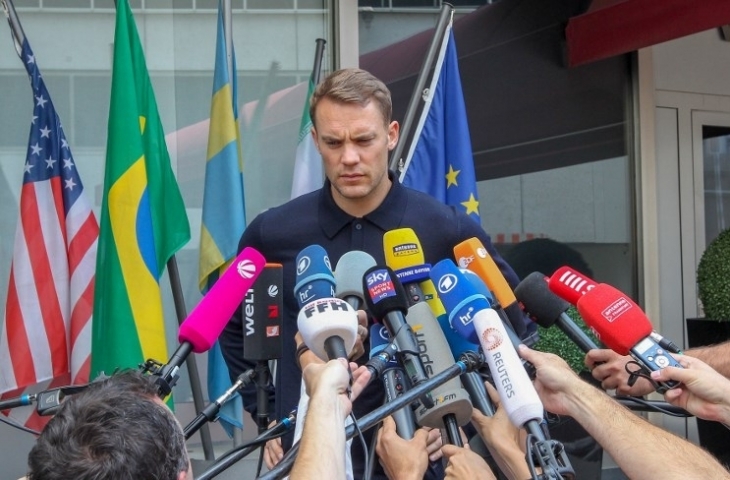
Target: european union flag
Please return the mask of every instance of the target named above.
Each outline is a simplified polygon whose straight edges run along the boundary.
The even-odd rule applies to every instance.
[[[431,94],[427,100],[418,126],[400,179],[404,185],[429,194],[447,204],[463,210],[479,223],[478,201],[471,144],[463,94],[458,67],[458,60],[453,32],[450,25],[445,33],[430,90]]]

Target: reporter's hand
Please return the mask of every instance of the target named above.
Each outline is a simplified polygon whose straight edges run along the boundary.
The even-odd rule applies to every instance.
[[[730,424],[730,381],[707,364],[693,357],[678,355],[676,359],[685,368],[669,367],[651,373],[652,380],[661,381],[675,380],[682,383],[677,387],[666,391],[664,395],[666,401],[673,405],[678,406],[703,419]]]
[[[358,310],[358,332],[355,343],[349,357],[349,361],[354,361],[360,358],[365,352],[364,342],[369,336],[367,313],[362,310]]]
[[[377,435],[376,452],[387,476],[392,479],[403,480],[413,479],[418,480],[422,479],[428,467],[427,447],[429,436],[429,432],[423,428],[419,428],[412,439],[406,440],[397,435],[395,421],[389,416],[384,419],[382,426]]]
[[[526,432],[514,426],[509,419],[505,409],[500,404],[499,396],[496,390],[489,382],[485,382],[485,387],[496,409],[495,415],[491,417],[483,415],[476,407],[472,413],[472,422],[477,429],[485,444],[502,472],[510,479],[517,479],[522,480],[530,478],[531,474],[525,459],[526,437]]]
[[[307,393],[313,400],[320,395],[337,395],[342,406],[344,415],[348,416],[352,408],[352,403],[367,385],[371,375],[365,366],[358,367],[355,363],[348,364],[344,358],[331,360],[325,364],[311,363],[306,366],[302,374]],[[352,386],[350,383],[351,373],[352,371]]]
[[[430,461],[434,462],[442,458],[441,448],[443,444],[443,441],[440,429],[430,429],[426,427],[424,429],[428,431],[428,436],[427,449],[428,457]]]
[[[591,372],[592,376],[597,380],[601,382],[601,385],[604,390],[616,389],[617,394],[635,396],[642,396],[653,392],[654,388],[650,382],[643,378],[638,378],[633,386],[628,386],[629,374],[624,367],[628,362],[634,360],[629,356],[623,356],[609,349],[594,349],[587,352],[584,362]]]
[[[284,453],[281,441],[281,437],[279,437],[268,441],[265,445],[263,455],[263,459],[269,471],[277,465],[283,457]],[[269,428],[273,427],[278,421],[273,421],[269,423]]]
[[[571,397],[579,396],[582,389],[586,387],[593,388],[578,377],[563,359],[554,354],[536,351],[522,344],[517,347],[520,356],[534,365],[536,369],[536,377],[534,381],[535,388],[546,410],[560,415],[569,415],[572,404]]]
[[[445,480],[471,480],[475,479],[486,480],[490,480],[496,478],[485,460],[477,454],[467,448],[448,444],[443,446],[441,450],[445,459],[448,461],[445,471]]]

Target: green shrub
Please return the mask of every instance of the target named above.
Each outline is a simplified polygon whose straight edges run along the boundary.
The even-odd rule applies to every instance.
[[[719,234],[708,246],[702,256],[697,269],[697,275],[698,295],[703,307],[705,318],[721,321],[730,321],[730,229],[726,229]]]
[[[540,351],[553,353],[563,358],[576,373],[583,371],[588,371],[584,364],[585,353],[555,325],[549,328],[545,328],[538,326],[538,330],[540,337],[539,341],[535,344],[534,349]],[[566,313],[589,337],[598,343],[597,339],[584,322],[576,309],[572,306]]]

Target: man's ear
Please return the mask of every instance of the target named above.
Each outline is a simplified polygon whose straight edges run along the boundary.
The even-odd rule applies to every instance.
[[[310,131],[310,132],[312,139],[313,142],[319,153],[319,147],[317,134],[316,130],[314,126],[313,125]]]
[[[399,136],[399,123],[396,121],[392,121],[388,127],[388,150],[393,150],[397,144]]]

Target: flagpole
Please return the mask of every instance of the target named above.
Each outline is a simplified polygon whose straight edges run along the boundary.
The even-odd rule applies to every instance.
[[[320,79],[321,73],[321,67],[326,40],[321,38],[317,38],[316,41],[315,54],[313,67],[310,78],[312,82],[315,86],[318,85]]]
[[[232,34],[232,9],[231,0],[223,0],[223,21],[224,35],[226,47],[226,56],[229,75],[230,76],[234,74],[233,67],[233,57]],[[230,79],[231,83],[234,80]]]
[[[412,94],[399,135],[399,140],[391,156],[389,167],[392,170],[396,171],[398,167],[415,117],[418,109],[418,103],[422,99],[422,95],[427,79],[435,58],[441,46],[443,35],[452,15],[454,6],[443,1],[437,24],[422,67],[418,77],[417,82]]]
[[[22,60],[22,45],[25,40],[25,34],[16,13],[12,0],[0,0],[2,3],[4,11],[11,29],[15,48],[18,55]]]
[[[167,262],[168,273],[170,281],[173,300],[179,325],[181,325],[187,317],[187,314],[182,291],[180,277],[175,255],[173,254]],[[202,391],[199,373],[194,355],[189,355],[186,359],[186,364],[188,371],[194,407],[196,412],[202,412],[205,407],[205,403]],[[206,421],[199,429],[205,460],[214,460],[215,458],[209,426]]]

